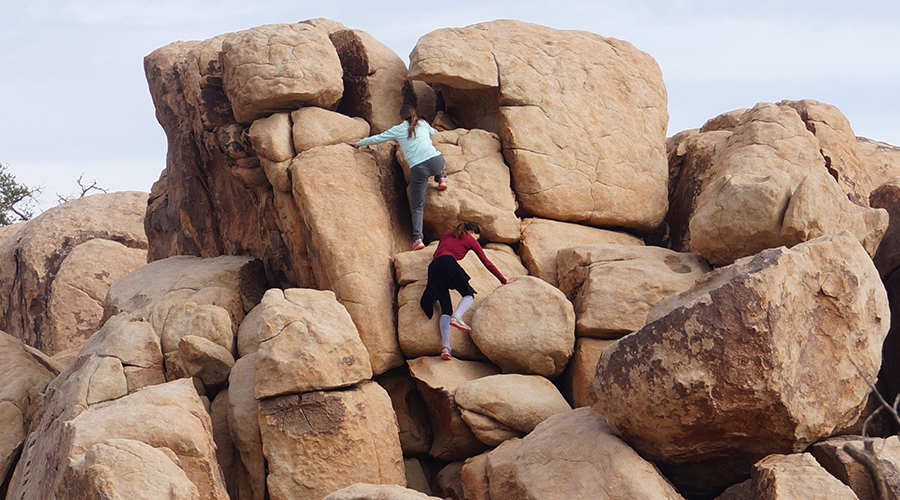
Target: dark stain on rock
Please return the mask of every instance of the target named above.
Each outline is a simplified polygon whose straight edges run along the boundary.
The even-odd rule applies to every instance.
[[[299,436],[309,434],[328,434],[338,432],[341,428],[347,416],[347,409],[341,398],[322,392],[311,392],[270,398],[259,402],[259,410],[269,423],[285,434],[291,436]]]

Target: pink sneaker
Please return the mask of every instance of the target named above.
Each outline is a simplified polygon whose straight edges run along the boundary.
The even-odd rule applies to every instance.
[[[451,360],[451,353],[450,348],[446,347],[443,347],[441,351],[441,359],[446,360]]]
[[[425,248],[425,246],[422,240],[420,239],[416,239],[412,244],[410,248],[414,251],[416,250],[420,250]]]
[[[442,191],[447,189],[448,187],[448,182],[446,178],[447,177],[441,177],[438,183],[438,189]]]
[[[462,320],[455,317],[451,317],[450,321],[450,325],[459,329],[466,332],[471,331],[471,328],[465,323]]]

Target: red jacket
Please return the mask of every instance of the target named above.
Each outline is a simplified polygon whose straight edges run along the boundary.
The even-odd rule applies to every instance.
[[[462,238],[456,238],[453,234],[453,230],[447,230],[440,239],[437,248],[434,253],[433,259],[446,255],[452,256],[458,261],[463,259],[469,250],[473,251],[484,265],[501,283],[506,284],[507,280],[491,261],[487,258],[482,248],[476,239],[472,235],[465,233]]]

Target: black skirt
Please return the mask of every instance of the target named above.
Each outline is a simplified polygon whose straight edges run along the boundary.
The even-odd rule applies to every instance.
[[[456,290],[462,295],[473,295],[477,292],[469,285],[470,277],[452,255],[444,255],[435,259],[429,264],[427,284],[420,300],[420,305],[429,319],[433,317],[433,305],[435,301],[440,301],[443,314],[451,314],[449,290]]]

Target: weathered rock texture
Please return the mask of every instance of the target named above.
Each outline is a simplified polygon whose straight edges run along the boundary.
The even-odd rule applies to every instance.
[[[523,221],[521,243],[519,252],[530,275],[538,277],[555,286],[559,286],[557,257],[560,250],[571,247],[608,244],[629,245],[644,245],[643,240],[627,233],[607,230],[580,225],[537,218],[530,218]]]
[[[438,497],[429,496],[429,495],[397,485],[375,485],[362,483],[358,483],[334,492],[325,497],[323,500],[439,500]]]
[[[321,391],[270,398],[259,402],[261,436],[268,467],[267,484],[271,500],[304,499],[319,499],[336,490],[364,481],[379,484],[405,485],[406,481],[396,422],[387,393],[375,382],[365,382],[352,388],[340,391]]]
[[[440,85],[449,111],[463,128],[482,128],[499,132],[519,202],[526,212],[551,219],[586,222],[592,225],[624,226],[649,231],[657,226],[666,213],[665,135],[667,119],[665,89],[657,62],[628,43],[580,31],[561,31],[515,21],[501,20],[460,28],[439,29],[421,37],[410,55],[410,78]]]
[[[82,345],[100,325],[102,310],[100,305],[111,282],[117,278],[146,263],[147,240],[142,228],[148,194],[139,191],[94,195],[71,201],[50,209],[32,220],[10,227],[0,238],[0,329],[51,355]]]
[[[675,250],[698,252],[715,265],[724,265],[767,248],[792,245],[820,236],[846,230],[852,231],[873,255],[887,225],[883,212],[867,208],[871,182],[867,169],[858,159],[856,141],[848,121],[832,106],[812,100],[758,104],[741,114],[736,124],[729,120],[728,126],[713,126],[676,136],[669,144],[671,210],[667,217]]]
[[[597,400],[593,385],[597,364],[604,349],[615,341],[612,340],[578,337],[576,341],[573,354],[561,379],[561,389],[567,400],[573,408],[592,406]]]
[[[662,248],[650,246],[597,245],[562,249],[557,254],[559,287],[573,303],[576,317],[575,335],[602,338],[617,338],[641,328],[645,325],[648,311],[659,301],[689,288],[712,269],[700,255],[680,253]]]
[[[859,452],[870,449],[873,460],[885,482],[889,493],[888,498],[896,498],[900,490],[900,441],[896,435],[886,439],[878,438],[863,438],[859,436],[841,436],[822,441],[811,446],[809,451],[816,461],[833,476],[852,489],[860,500],[874,500],[878,498],[870,472],[866,467],[846,452],[845,446],[850,446]]]
[[[830,500],[854,500],[858,498],[851,489],[829,473],[808,453],[787,455],[772,455],[754,464],[750,486],[751,498],[761,498],[784,499],[796,498]]]
[[[6,478],[20,451],[32,419],[41,401],[41,395],[47,386],[59,372],[57,368],[48,362],[45,357],[24,345],[22,341],[0,331],[0,477]]]
[[[484,474],[473,473],[463,484],[468,498],[510,499],[525,498],[540,500],[551,500],[563,498],[598,498],[599,491],[608,498],[644,498],[680,500],[681,496],[650,462],[645,460],[613,434],[600,415],[588,407],[552,416],[536,427],[534,431],[521,440],[509,441],[487,454]],[[477,483],[471,480],[480,477],[487,486],[488,496],[477,496]],[[463,468],[464,479],[470,461]]]
[[[772,249],[713,272],[691,289],[657,304],[644,328],[605,349],[599,361],[594,385],[598,398],[594,407],[606,417],[611,427],[645,456],[657,462],[687,491],[713,493],[741,479],[738,472],[769,454],[797,452],[857,419],[870,393],[866,380],[874,379],[880,363],[881,346],[888,329],[887,296],[869,257],[853,235],[845,233],[819,238],[790,249]]]

